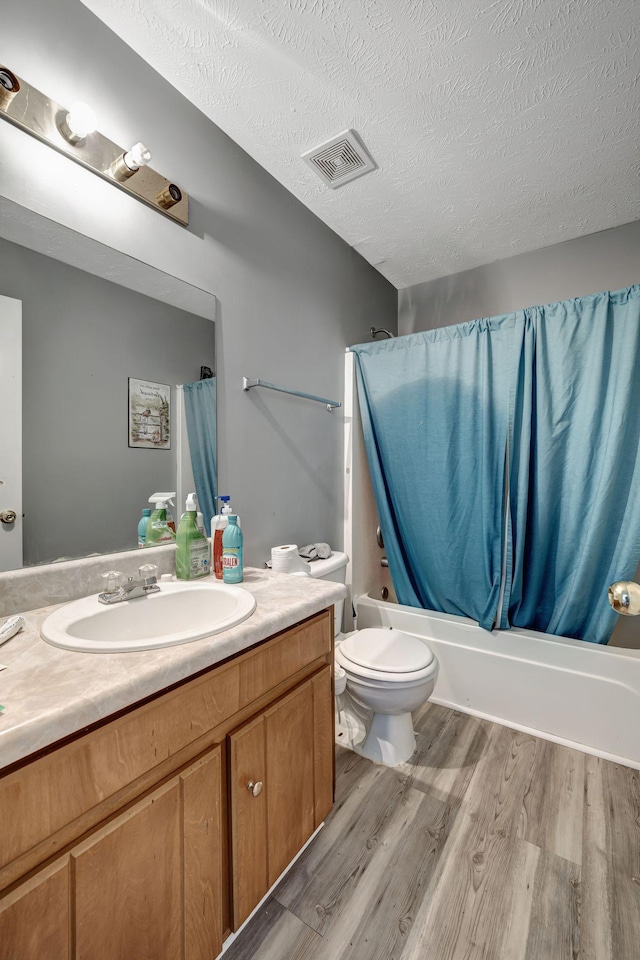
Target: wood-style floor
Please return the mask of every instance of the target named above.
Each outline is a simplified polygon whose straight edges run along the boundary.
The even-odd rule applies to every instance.
[[[410,761],[394,770],[379,766],[338,747],[336,805],[323,828],[263,907],[224,954],[224,960],[578,960],[640,960],[640,772],[429,703],[415,716],[419,748]]]

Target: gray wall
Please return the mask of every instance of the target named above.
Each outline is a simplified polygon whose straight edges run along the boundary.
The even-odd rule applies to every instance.
[[[321,405],[265,391],[242,392],[242,376],[258,377],[331,398],[342,399],[344,346],[367,339],[370,325],[396,327],[397,291],[117,38],[77,0],[24,0],[3,11],[2,35],[9,67],[62,104],[81,98],[95,107],[101,131],[124,146],[141,139],[153,150],[153,167],[176,182],[191,195],[191,223],[186,231],[8,124],[0,124],[1,191],[10,199],[218,295],[220,307],[217,325],[220,492],[229,494],[244,523],[247,562],[261,565],[275,543],[325,540],[339,548],[342,543],[342,419],[339,410],[330,415]]]
[[[175,489],[176,459],[176,384],[199,380],[201,364],[215,369],[215,325],[209,320],[198,317],[9,242],[0,239],[0,292],[22,301],[23,341],[23,463],[24,563],[29,564],[135,547],[140,512],[155,491]],[[128,447],[128,377],[170,384],[174,433],[170,450],[136,449]]]
[[[489,317],[523,308],[591,294],[605,290],[614,290],[640,282],[640,220],[619,227],[562,243],[404,289],[399,292],[398,331],[403,335],[484,317]]]

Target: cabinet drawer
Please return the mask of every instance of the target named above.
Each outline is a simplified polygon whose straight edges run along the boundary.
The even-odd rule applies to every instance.
[[[333,617],[326,611],[293,628],[270,642],[268,653],[262,648],[250,653],[240,661],[240,700],[242,706],[257,700],[263,695],[314,661],[331,653],[332,645],[332,629]]]

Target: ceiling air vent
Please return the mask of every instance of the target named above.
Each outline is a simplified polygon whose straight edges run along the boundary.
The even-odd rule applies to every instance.
[[[363,145],[354,130],[346,130],[302,155],[302,159],[319,175],[325,184],[332,188],[336,188],[377,168],[376,164]]]

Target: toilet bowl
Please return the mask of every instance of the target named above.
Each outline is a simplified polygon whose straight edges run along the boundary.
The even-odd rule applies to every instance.
[[[394,766],[407,760],[416,749],[411,712],[423,704],[432,693],[438,670],[438,663],[432,651],[416,637],[392,629],[368,628],[342,637],[344,601],[337,601],[334,610],[334,628],[336,643],[335,663],[346,672],[346,690],[338,695],[352,701],[352,709],[343,711],[344,724],[340,724],[342,737],[339,742],[348,743],[351,749],[379,763]],[[316,560],[306,564],[308,574],[315,578],[344,583],[349,559],[345,553],[333,552],[327,560]]]
[[[371,722],[364,742],[352,745],[355,751],[377,762],[393,766],[408,760],[415,750],[415,738],[411,713],[425,702],[432,693],[438,670],[438,663],[432,651],[417,638],[393,629],[369,628],[354,633],[344,639],[336,648],[335,661],[346,673],[347,691],[357,705],[373,714]]]

